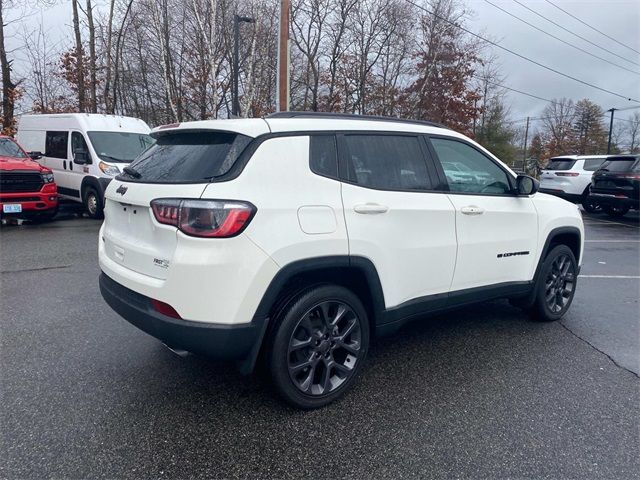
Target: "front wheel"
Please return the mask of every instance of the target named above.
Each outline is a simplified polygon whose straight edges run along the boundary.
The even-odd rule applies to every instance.
[[[283,398],[293,406],[304,409],[311,409],[325,406],[340,397],[353,385],[366,357],[369,344],[369,329],[366,311],[358,297],[346,288],[334,284],[313,287],[294,298],[280,314],[270,337],[267,359],[270,372],[276,388]]]
[[[560,319],[569,309],[576,291],[578,269],[576,260],[570,248],[565,245],[558,245],[551,250],[545,259],[536,282],[536,295],[533,306],[533,316],[536,321],[555,321]]]
[[[94,187],[87,187],[85,191],[83,201],[85,209],[89,216],[94,219],[101,219],[103,216],[103,202],[101,197],[97,191]]]
[[[619,218],[624,216],[630,209],[630,207],[626,206],[605,206],[604,209],[605,213],[614,218]]]

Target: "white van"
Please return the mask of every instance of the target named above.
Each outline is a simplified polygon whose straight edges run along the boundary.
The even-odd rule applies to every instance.
[[[113,177],[119,174],[134,159],[155,141],[149,136],[150,128],[143,120],[129,117],[99,114],[72,113],[70,114],[52,114],[22,115],[19,120],[16,139],[30,155],[40,163],[53,171],[60,196],[83,203],[90,217],[101,218],[104,204],[104,190]]]

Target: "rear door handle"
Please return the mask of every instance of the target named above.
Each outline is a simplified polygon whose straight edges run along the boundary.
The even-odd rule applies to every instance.
[[[466,206],[461,208],[461,213],[462,213],[466,215],[480,215],[484,213],[484,209],[483,208],[476,206],[472,205],[470,206]]]
[[[365,203],[367,204],[362,204],[354,206],[354,212],[362,214],[380,214],[388,212],[388,207],[386,206],[373,203]]]

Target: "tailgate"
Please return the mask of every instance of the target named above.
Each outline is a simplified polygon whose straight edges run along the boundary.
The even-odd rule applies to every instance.
[[[170,268],[177,242],[177,228],[161,224],[156,221],[150,206],[151,201],[158,198],[199,198],[208,184],[146,184],[113,180],[106,191],[104,212],[105,216],[103,235],[106,255],[115,262],[133,271],[159,279],[166,279]]]

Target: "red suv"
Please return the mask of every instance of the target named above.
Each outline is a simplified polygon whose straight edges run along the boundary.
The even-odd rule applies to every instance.
[[[8,218],[8,217],[37,220],[50,220],[56,215],[58,208],[58,194],[52,171],[35,162],[12,138],[5,136],[0,136],[0,218]]]

